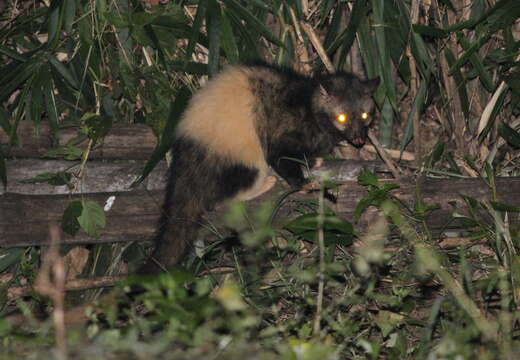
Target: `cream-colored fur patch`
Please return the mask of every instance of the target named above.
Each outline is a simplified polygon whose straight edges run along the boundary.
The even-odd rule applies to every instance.
[[[253,109],[255,98],[251,90],[248,78],[248,69],[240,66],[233,66],[226,69],[209,82],[194,95],[178,126],[177,132],[178,136],[187,135],[205,145],[214,153],[232,161],[236,161],[245,165],[258,168],[262,172],[266,170],[267,166],[255,124],[255,116]]]

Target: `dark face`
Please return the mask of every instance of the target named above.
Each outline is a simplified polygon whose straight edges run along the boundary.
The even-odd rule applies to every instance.
[[[342,137],[354,146],[359,148],[365,144],[368,132],[368,128],[371,123],[375,106],[372,96],[379,83],[379,79],[364,81],[350,74],[340,74],[336,75],[332,75],[324,80],[319,88],[319,95],[315,97],[313,107],[326,116],[327,118],[341,134]]]

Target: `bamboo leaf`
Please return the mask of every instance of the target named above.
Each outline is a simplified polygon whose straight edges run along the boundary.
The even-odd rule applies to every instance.
[[[186,107],[191,96],[191,93],[188,88],[184,87],[179,90],[179,91],[172,105],[171,105],[169,117],[161,139],[150,158],[146,164],[141,175],[132,185],[139,185],[149,174],[160,160],[163,159],[165,154],[171,147],[174,141],[175,129]]]
[[[53,0],[50,5],[48,16],[49,19],[48,24],[48,42],[51,47],[55,47],[58,43],[59,38],[63,25],[63,20],[67,3],[67,0]]]
[[[402,155],[406,147],[412,139],[413,135],[413,120],[416,113],[421,114],[423,110],[423,106],[426,102],[427,86],[427,81],[422,80],[418,88],[417,93],[414,99],[413,104],[408,115],[405,131],[400,146],[400,151]]]
[[[520,148],[520,133],[512,128],[507,124],[503,123],[499,126],[498,131],[499,134],[505,141],[506,139],[507,143],[516,148]]]
[[[443,29],[438,28],[430,26],[419,24],[412,24],[412,28],[415,33],[432,38],[444,38],[448,36],[449,36],[449,32]]]
[[[341,45],[345,55],[349,52],[352,45],[355,39],[358,28],[365,17],[368,9],[367,0],[359,0],[354,3],[351,15],[347,27],[327,49],[327,53],[330,55]]]
[[[279,46],[284,46],[277,37],[273,35],[269,29],[252,14],[248,9],[244,7],[234,0],[224,0],[224,3],[228,6],[231,11],[235,12],[237,16],[244,20],[251,28],[263,36],[267,40]]]
[[[7,185],[7,179],[6,160],[5,155],[2,149],[2,145],[0,145],[0,180],[2,183],[4,188],[4,190]]]
[[[59,61],[53,56],[49,56],[48,59],[50,64],[63,78],[67,83],[75,89],[79,89],[79,83],[76,78],[74,73],[70,71],[67,68],[64,64]]]
[[[24,62],[28,60],[27,56],[26,56],[15,51],[10,49],[10,48],[1,44],[0,45],[0,53],[5,55],[16,60]]]
[[[239,52],[233,31],[231,23],[223,8],[222,8],[221,18],[222,22],[222,26],[221,28],[222,32],[221,37],[222,43],[222,47],[226,55],[226,56],[230,63],[238,63],[239,59]]]
[[[51,127],[51,131],[54,138],[56,134],[58,129],[58,111],[56,103],[55,95],[53,89],[53,82],[52,78],[48,72],[44,72],[45,81],[43,81],[43,91],[45,106],[47,114],[47,118]]]
[[[186,48],[186,55],[185,57],[186,61],[190,60],[196,45],[198,41],[204,18],[205,18],[206,5],[207,1],[205,0],[201,0],[197,6],[197,10],[194,21],[192,26],[188,44]]]
[[[209,77],[216,75],[218,71],[220,55],[221,25],[221,12],[220,7],[216,0],[208,0],[208,10],[206,13],[206,17],[207,31],[209,39],[208,68],[208,73]]]
[[[178,71],[182,71],[190,74],[199,75],[208,75],[208,65],[206,64],[193,62],[177,61],[172,61],[170,62],[169,63],[169,67],[173,70]]]
[[[74,0],[65,0],[64,8],[64,25],[65,31],[69,34],[71,33],[75,18],[76,12],[76,1]]]
[[[491,76],[485,68],[483,63],[480,57],[476,53],[472,53],[469,57],[469,60],[479,75],[479,79],[484,86],[488,92],[493,92],[495,87],[491,78]],[[470,47],[469,43],[462,33],[457,32],[457,38],[463,49],[466,50]]]
[[[465,84],[464,78],[459,68],[455,68],[454,72],[452,74],[456,84],[460,102],[462,110],[466,119],[468,119],[469,115],[469,101]],[[446,58],[447,62],[450,67],[454,64],[455,60],[454,56],[450,49],[446,48],[444,54]]]

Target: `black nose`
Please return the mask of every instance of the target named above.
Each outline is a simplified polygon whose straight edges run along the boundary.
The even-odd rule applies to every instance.
[[[351,140],[352,145],[356,147],[357,148],[361,148],[365,143],[365,139],[360,137],[356,137]]]

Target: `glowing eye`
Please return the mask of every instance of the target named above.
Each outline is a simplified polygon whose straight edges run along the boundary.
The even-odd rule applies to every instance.
[[[347,114],[343,113],[341,113],[337,115],[337,118],[338,122],[343,123],[347,122],[348,121],[348,117]]]
[[[368,113],[364,112],[361,114],[362,119],[364,120],[368,119],[369,116]]]

